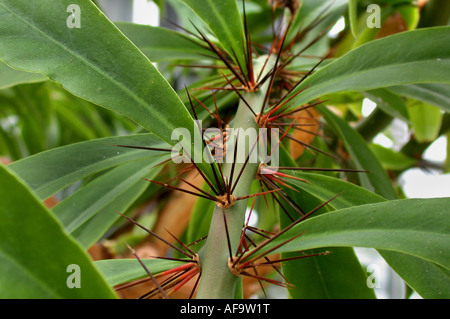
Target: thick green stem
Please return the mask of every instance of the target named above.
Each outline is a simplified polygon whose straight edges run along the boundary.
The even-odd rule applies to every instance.
[[[238,246],[247,207],[247,200],[235,201],[234,206],[224,209],[216,205],[213,215],[207,240],[205,244],[199,252],[202,274],[197,296],[200,299],[227,299],[234,298],[236,283],[238,278],[229,271],[228,262],[230,255],[230,249],[233,256]],[[245,167],[233,192],[234,197],[244,196],[249,194],[252,182],[255,178],[259,163],[255,163],[249,162]],[[246,130],[253,127],[258,133],[258,128],[255,121],[254,116],[245,103],[241,100],[235,118],[232,124],[232,128]],[[248,93],[244,93],[243,97],[255,112],[259,112],[268,86],[264,84],[258,92]],[[246,143],[246,147],[238,143],[238,152],[246,158],[253,145]],[[235,181],[244,164],[242,160],[235,164],[233,178]],[[226,162],[223,167],[224,176],[230,177],[233,164]],[[271,57],[265,68],[267,73],[275,63]],[[259,62],[264,62],[264,58],[260,58]],[[230,242],[230,248],[228,244],[228,238]],[[263,63],[259,63],[261,67]]]

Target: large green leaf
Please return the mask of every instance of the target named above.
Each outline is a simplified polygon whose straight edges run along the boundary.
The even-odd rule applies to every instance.
[[[16,70],[10,67],[6,64],[0,61],[0,89],[7,88],[18,84],[39,82],[47,80],[47,78],[41,74],[37,73],[33,73]]]
[[[359,173],[362,186],[388,199],[396,199],[397,195],[387,174],[375,156],[372,152],[363,138],[344,120],[334,114],[325,107],[318,108],[326,120],[344,144],[352,159],[358,169],[367,171],[370,173]]]
[[[236,0],[205,0],[201,1],[195,0],[180,0],[189,6],[210,28],[224,48],[234,59],[234,53],[238,60],[237,62],[243,67],[245,67],[246,45],[244,38],[244,30],[243,25],[236,2]]]
[[[274,252],[285,252],[324,247],[368,247],[411,255],[440,266],[446,269],[450,269],[450,253],[448,245],[450,238],[450,223],[447,209],[450,202],[450,198],[438,198],[434,199],[404,199],[364,205],[338,210],[305,220],[290,229],[267,245],[260,252],[266,251],[297,234],[304,233],[282,247],[278,248]]]
[[[409,115],[414,133],[414,137],[419,143],[424,142],[431,142],[435,140],[439,135],[440,130],[443,116],[442,111],[438,108],[432,105],[419,101],[411,101],[408,104]]]
[[[105,280],[96,269],[89,258],[80,247],[63,229],[61,225],[57,220],[39,201],[19,178],[12,172],[0,164],[0,195],[2,199],[0,203],[0,269],[0,298],[114,298],[115,294],[108,286]],[[71,282],[70,276],[73,271],[68,265],[79,265],[80,288],[69,288],[66,282]]]
[[[341,17],[348,3],[348,0],[308,0],[300,2],[301,6],[297,12],[292,23],[292,26],[287,36],[287,43],[293,40],[297,33],[308,29],[320,20],[331,17],[336,21]],[[320,32],[321,30],[317,30]],[[329,25],[325,26],[328,27]]]
[[[162,138],[162,139],[173,146],[179,142],[172,140],[172,132],[178,128],[186,128],[192,137],[197,130],[193,119],[176,93],[146,56],[115,27],[98,8],[89,1],[60,0],[56,6],[54,0],[0,0],[0,59],[19,69],[41,73],[60,83],[69,91],[75,95],[128,117]],[[69,28],[66,21],[72,19],[66,11],[69,6],[74,4],[80,6],[81,19],[81,28]],[[201,148],[193,139],[183,138],[180,142],[186,150]],[[206,176],[213,177],[209,165],[204,162],[197,165],[204,168]]]
[[[352,248],[345,247],[333,248],[313,249],[304,251],[307,255],[322,252],[326,250],[332,251],[331,255],[313,257],[291,261],[283,264],[283,273],[289,281],[295,287],[289,290],[290,297],[303,299],[308,298],[362,298],[366,299],[375,298],[374,291],[366,286],[367,275],[363,270]],[[303,182],[293,179],[285,179],[288,183],[298,191],[293,191],[287,188],[283,189],[293,200],[301,206],[304,211],[310,211],[341,192],[341,195],[320,210],[314,213],[314,215],[322,214],[334,209],[345,208],[384,200],[383,198],[365,189],[339,179],[318,174],[304,173],[297,171],[287,171],[282,172],[309,181]],[[280,208],[280,225],[284,228],[292,222]],[[283,163],[291,167],[295,165],[286,152],[282,152],[280,158]],[[297,257],[300,253],[283,253],[283,258]],[[285,204],[291,216],[298,215]]]
[[[415,99],[428,103],[438,107],[445,111],[450,112],[450,84],[430,83],[426,83],[424,84],[415,84],[396,86],[390,87],[386,89],[389,90],[400,95],[406,96]]]
[[[155,151],[126,148],[119,147],[114,145],[129,145],[167,148],[168,145],[152,134],[140,134],[136,135],[105,138],[82,142],[46,151],[13,163],[10,166],[34,191],[41,199],[45,199],[65,187],[77,181],[94,173],[102,171],[124,163],[154,156],[161,156],[161,152]]]
[[[406,283],[424,298],[437,299],[446,299],[450,298],[450,271],[438,265],[413,256],[389,251],[382,250],[378,252],[386,260],[390,267],[398,273]]]
[[[370,144],[369,146],[372,151],[379,160],[383,167],[387,170],[397,170],[402,171],[412,167],[418,164],[418,160],[410,157],[400,152],[397,152],[391,149],[382,146],[377,144]]]
[[[447,44],[450,40],[450,27],[435,27],[404,32],[367,43],[339,58],[321,69],[311,76],[294,90],[293,94],[307,87],[309,87],[295,99],[298,104],[302,104],[326,94],[345,91],[359,91],[404,84],[425,83],[450,83],[450,48]]]
[[[205,59],[205,54],[210,54],[212,53],[199,45],[201,44],[205,46],[197,40],[184,34],[179,33],[175,31],[160,27],[155,27],[144,25],[140,25],[131,23],[117,22],[116,25],[149,59],[153,62],[170,61],[179,59],[180,60],[192,60]]]
[[[106,278],[110,286],[114,286],[134,280],[142,278],[147,276],[147,273],[137,259],[113,259],[109,260],[100,260],[94,262],[100,271]],[[179,261],[174,261],[158,259],[142,259],[142,261],[151,273],[154,275],[169,269],[182,265],[183,263]]]

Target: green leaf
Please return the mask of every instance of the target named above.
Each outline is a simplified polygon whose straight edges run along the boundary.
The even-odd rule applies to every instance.
[[[285,252],[324,247],[368,247],[411,255],[436,264],[446,269],[450,269],[450,257],[448,245],[450,238],[450,225],[447,208],[450,203],[450,198],[438,198],[434,199],[404,199],[364,205],[339,210],[308,219],[296,225],[260,250],[260,252],[266,251],[297,234],[304,233],[280,248],[272,252]]]
[[[246,44],[244,41],[245,38],[243,25],[236,2],[236,0],[205,0],[201,1],[195,0],[180,0],[191,8],[210,28],[229,55],[234,58],[234,53],[236,56],[239,64],[245,69]]]
[[[382,196],[387,199],[396,199],[397,195],[387,174],[375,156],[372,152],[363,138],[345,121],[331,112],[325,107],[318,107],[319,111],[321,112],[325,119],[345,145],[345,147],[350,154],[353,161],[357,169],[371,172],[366,174],[360,173],[359,174],[362,186]]]
[[[308,182],[303,182],[291,179],[285,181],[296,188],[309,193],[318,199],[323,202],[339,194],[342,194],[328,204],[335,209],[341,209],[366,204],[384,201],[384,198],[366,189],[349,182],[333,177],[318,174],[295,171],[282,171],[285,173],[305,180]]]
[[[346,278],[342,272],[338,277],[335,265],[344,265],[337,269],[344,270],[353,269],[352,278],[357,271],[350,263],[351,257],[344,255],[349,253],[343,248],[337,250],[333,248],[325,248],[320,250],[311,250],[316,253],[326,249],[333,250],[333,254],[327,256],[304,259],[297,263],[288,263],[282,267],[288,277],[292,271],[293,284],[297,283],[297,287],[289,291],[292,295],[303,298],[315,296],[319,298],[331,297],[335,286],[332,283]],[[297,189],[301,190],[302,198],[296,198],[297,202],[306,203],[313,203],[308,205],[310,209],[339,193],[344,192],[326,206],[336,209],[341,209],[371,203],[385,201],[385,199],[367,190],[350,183],[332,177],[296,171],[284,172],[306,180],[310,183],[288,179],[287,182]],[[380,254],[393,269],[416,291],[425,298],[440,298],[449,294],[446,285],[448,281],[447,273],[434,264],[412,256],[384,250],[379,250]],[[351,290],[347,283],[344,290],[340,284],[341,290],[336,292],[337,296],[354,291],[359,288],[355,279],[351,282],[354,286]],[[311,198],[303,199],[305,191],[321,201],[314,202]],[[334,273],[336,278],[330,275],[326,281],[320,277],[328,277],[327,264],[331,267],[330,274]],[[334,261],[341,256],[343,261]],[[356,298],[362,298],[362,293]],[[319,273],[313,271],[319,269]]]
[[[55,214],[61,221],[67,232],[71,234],[87,248],[103,235],[106,230],[121,216],[115,212],[121,209],[128,208],[134,201],[139,194],[143,192],[149,183],[143,180],[144,177],[153,178],[160,169],[160,167],[154,168],[154,166],[166,158],[162,158],[158,156],[131,162],[116,167],[92,181],[61,202],[53,209]],[[78,229],[88,227],[90,232],[83,232],[77,236],[75,234]],[[94,223],[96,226],[89,228],[89,223]],[[134,194],[129,193],[130,188],[134,190]]]
[[[18,174],[33,190],[42,200],[75,182],[90,175],[107,169],[125,163],[154,156],[160,156],[162,152],[118,147],[114,145],[131,145],[167,148],[168,145],[152,134],[141,134],[127,136],[104,138],[69,145],[43,152],[26,158],[11,164],[10,168]]]
[[[381,255],[388,263],[390,267],[399,274],[406,283],[424,298],[435,299],[450,299],[450,271],[438,265],[413,256],[409,255],[382,250],[383,251],[379,251]]]
[[[358,38],[358,0],[349,0],[348,9],[348,13],[350,24],[350,28],[354,38]]]
[[[96,266],[105,277],[111,287],[145,277],[148,275],[137,259],[112,259],[110,260],[100,260],[94,262]],[[155,275],[166,270],[182,265],[184,262],[156,259],[141,259],[151,273]]]
[[[366,286],[367,276],[364,272],[352,248],[343,247],[339,248],[314,249],[303,251],[307,254],[321,253],[325,250],[333,251],[331,255],[312,257],[293,261],[283,264],[283,273],[286,277],[295,287],[288,290],[291,298],[363,298],[367,299],[376,297],[373,291]],[[304,211],[310,211],[337,194],[343,193],[325,207],[314,213],[315,216],[326,212],[330,209],[336,209],[374,202],[383,201],[383,198],[356,185],[331,177],[318,174],[306,173],[299,171],[284,171],[282,172],[308,181],[304,182],[293,179],[286,179],[287,183],[294,187],[298,192],[285,188],[284,190],[295,202],[300,204]],[[282,227],[287,227],[291,222],[280,208],[280,223]],[[293,165],[286,152],[283,152],[280,157],[284,164],[289,166]],[[297,257],[300,253],[283,253],[282,258]],[[289,210],[290,216],[296,216],[296,212]]]
[[[348,0],[315,0],[311,1],[300,1],[301,5],[295,16],[293,21],[292,26],[287,36],[286,42],[288,43],[293,40],[293,39],[297,33],[310,27],[315,23],[321,19],[327,18],[331,16],[336,17],[335,20],[342,16],[348,3]]]
[[[400,152],[397,152],[393,150],[389,149],[377,144],[370,144],[369,146],[372,151],[379,160],[383,166],[383,168],[387,170],[402,171],[414,166],[419,162],[415,159],[410,157]]]
[[[210,227],[211,222],[212,214],[214,210],[215,203],[210,200],[202,198],[198,198],[191,213],[191,215],[187,229],[186,242],[191,243],[207,235]],[[208,190],[207,185],[204,185],[203,189],[207,191]]]
[[[210,54],[212,53],[199,45],[205,45],[194,38],[193,38],[175,31],[160,27],[155,27],[122,22],[115,22],[116,25],[125,35],[129,39],[153,62],[171,61],[179,59],[182,60],[194,60],[205,59],[204,54]]]
[[[442,117],[443,115],[440,109],[426,103],[418,101],[411,101],[408,104],[408,108],[409,114],[414,132],[415,139],[419,142],[429,142],[434,141],[438,137],[442,121]]]
[[[16,68],[24,70],[43,73],[52,80],[62,84],[69,92],[86,100],[124,115],[160,137],[171,145],[178,144],[172,137],[173,131],[178,128],[186,128],[193,136],[197,129],[193,119],[176,93],[150,61],[106,17],[98,8],[89,1],[60,0],[56,6],[54,0],[0,0],[0,58]],[[83,23],[80,28],[69,28],[67,22],[69,15],[65,10],[72,4],[79,5]],[[193,140],[185,138],[180,142],[186,150],[192,149],[199,151]],[[202,162],[197,165],[205,169],[205,174],[212,178],[209,164]]]
[[[450,48],[447,44],[450,40],[450,27],[435,27],[404,32],[369,42],[355,49],[324,67],[311,76],[294,90],[291,95],[307,87],[305,91],[295,98],[295,105],[303,104],[326,94],[345,91],[361,91],[396,85],[432,82],[439,83],[450,82]]]
[[[420,10],[418,6],[419,5],[407,4],[405,5],[401,5],[397,7],[396,8],[396,9],[401,15],[408,28],[408,30],[412,30],[416,28],[419,22],[420,18]]]
[[[408,97],[428,103],[440,108],[446,112],[450,112],[450,84],[440,84],[428,83],[424,84],[414,84],[390,87],[386,89],[397,94]]]
[[[0,164],[0,195],[2,199],[0,203],[0,266],[0,298],[114,298],[115,294],[108,286],[105,280],[96,269],[90,259],[70,236],[66,234],[57,219],[46,209],[17,176],[4,166]],[[72,270],[68,269],[69,265],[79,265],[81,288],[69,288],[66,282],[72,282],[71,276]]]
[[[14,86],[18,84],[39,82],[47,80],[47,78],[41,74],[37,73],[33,73],[16,70],[10,67],[5,63],[0,60],[0,89],[2,89]]]

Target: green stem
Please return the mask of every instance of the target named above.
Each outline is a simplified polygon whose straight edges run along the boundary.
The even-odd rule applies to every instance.
[[[247,207],[247,200],[240,200],[235,202],[233,206],[223,209],[216,205],[214,211],[207,240],[205,244],[199,252],[200,262],[202,270],[202,276],[197,294],[197,298],[202,299],[229,299],[235,297],[235,290],[238,277],[232,274],[228,267],[228,262],[230,255],[230,251],[234,255],[238,246]],[[255,178],[259,163],[252,163],[249,161],[245,167],[233,192],[234,197],[244,196],[249,194],[252,182]],[[258,129],[253,114],[245,103],[241,100],[231,128],[246,130],[250,128]],[[268,86],[264,84],[258,92],[248,93],[242,95],[255,112],[259,112]],[[232,163],[225,162],[223,166],[223,175],[229,177],[232,169]],[[233,177],[235,181],[244,164],[240,162],[235,163]],[[248,143],[245,149],[239,148],[238,152],[245,152],[245,159],[253,146]],[[274,59],[270,58],[265,68],[266,73],[273,67]],[[262,57],[257,61],[261,67],[266,57]],[[230,242],[230,248],[228,245],[228,238]],[[225,218],[227,223],[225,228]]]
[[[357,130],[366,141],[370,142],[377,134],[381,132],[385,129],[390,125],[394,118],[382,110],[378,107],[373,110],[371,114],[358,125]]]

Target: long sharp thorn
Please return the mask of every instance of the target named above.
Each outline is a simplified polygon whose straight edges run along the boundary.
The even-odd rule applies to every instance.
[[[212,92],[212,96],[213,100],[216,113],[216,117],[220,131],[223,131],[223,126],[221,118],[220,120],[219,110],[218,112],[218,107],[217,105],[215,95],[213,90]]]
[[[190,155],[179,142],[178,142],[180,146],[183,150],[183,153],[187,155],[185,156],[188,156],[191,162],[202,177],[205,182],[206,182],[213,192],[217,195],[219,195],[219,193],[211,183],[205,175],[195,163],[191,156]]]
[[[163,297],[167,299],[169,298],[165,291],[164,290],[160,285],[156,279],[154,277],[149,270],[142,261],[136,253],[134,249],[131,248],[128,244],[129,243],[124,243],[126,244],[128,248],[136,258],[144,269],[153,282],[161,293]]]
[[[318,256],[326,255],[330,253],[331,252],[328,251],[319,253],[304,255],[300,256],[290,257],[276,260],[272,260],[269,262],[263,262],[256,264],[253,263],[252,266],[264,266],[271,265],[271,263],[278,263],[283,262],[300,259]],[[250,266],[249,266],[247,267],[252,267]]]
[[[223,185],[219,180],[214,164],[215,163],[203,137],[200,127],[198,127],[201,137],[202,135],[202,140],[203,146],[208,156],[212,172],[215,179],[218,187],[222,190],[219,194],[223,194],[224,190],[223,189]],[[190,94],[187,88],[188,87],[185,87],[191,106],[195,116],[195,118],[198,122],[198,118],[190,96]]]
[[[193,24],[194,27],[201,36],[205,42],[209,45],[211,49],[220,59],[236,77],[241,83],[241,84],[245,86],[246,85],[246,81],[242,77],[234,68],[230,63],[228,60],[212,42]]]
[[[234,91],[238,96],[244,103],[252,113],[255,117],[256,115],[256,114],[252,108],[242,95],[232,83],[224,73],[221,73],[223,76],[227,81]]]
[[[370,171],[361,170],[347,169],[343,169],[325,168],[305,167],[276,167],[276,169],[281,170],[296,170],[315,171],[328,171],[347,172],[351,172],[366,173],[370,173]]]
[[[121,147],[126,148],[139,149],[146,150],[157,151],[172,152],[176,152],[178,151],[171,149],[161,148],[147,147],[141,146],[123,145],[119,145],[113,144],[113,146]]]
[[[302,221],[304,220],[323,207],[330,203],[330,202],[338,197],[344,193],[345,192],[342,192],[334,196],[320,205],[315,208],[303,216],[294,223],[297,224]],[[292,226],[287,226],[290,227]]]
[[[308,109],[323,103],[327,101],[319,101],[312,104],[310,104],[303,106],[299,107],[284,113],[276,116],[274,117],[275,119],[281,117],[293,114],[300,111]]]
[[[250,157],[258,142],[261,134],[261,130],[258,134],[257,138],[248,155],[247,156],[245,161],[235,181],[231,190],[231,193],[233,193],[235,188],[236,187],[239,180],[250,158]]]
[[[233,177],[236,163],[237,155],[237,149],[238,145],[239,135],[240,130],[238,130],[236,134],[236,138],[234,147],[233,160],[232,166],[231,169],[230,176],[229,185],[232,185],[233,181]],[[231,189],[229,189],[229,193],[231,193]]]
[[[148,229],[132,219],[125,215],[117,211],[115,212],[117,213],[128,220],[129,221],[139,227],[145,231],[163,242],[172,248],[178,251],[189,258],[191,258],[191,260],[193,256],[185,252],[171,243],[166,240],[158,235],[152,231]]]
[[[242,274],[246,276],[253,277],[253,278],[268,282],[272,284],[286,288],[290,285],[289,284],[263,277],[251,274],[247,272],[243,272]]]
[[[259,193],[258,193],[242,196],[236,198],[236,200],[242,200],[254,197],[260,196],[262,195],[271,193],[280,191],[282,189],[276,189],[267,191]]]
[[[287,279],[280,270],[274,265],[272,267],[287,283],[288,281]],[[268,262],[270,262],[270,259],[266,256],[262,257]],[[256,247],[256,244],[253,243],[253,246]]]
[[[208,236],[207,235],[203,237],[202,237],[191,243],[186,246],[192,246],[196,244],[201,241],[205,240]]]
[[[287,134],[286,137],[294,141],[308,149],[312,149],[322,154],[332,158],[334,159],[338,159],[336,157],[321,150],[320,149],[313,146],[304,142],[303,142],[289,134]]]
[[[148,258],[162,259],[165,260],[177,261],[189,263],[196,262],[195,260],[191,260],[176,258],[172,257],[158,256],[148,256]]]
[[[193,251],[179,239],[167,229],[165,229],[168,234],[169,232],[169,235],[173,238],[184,248],[190,253],[194,256],[196,253]]]
[[[191,191],[176,187],[163,183],[148,179],[143,179],[145,180],[152,183],[157,184],[164,187],[179,191],[189,194],[199,197],[200,197],[214,201],[215,201],[219,200],[215,197],[210,196],[212,195],[207,196],[197,193]]]
[[[207,196],[212,200],[217,200],[217,198],[211,195],[205,191],[189,182],[186,180],[182,178],[180,178],[178,179],[185,183],[189,185],[195,189],[199,191]]]
[[[223,211],[223,217],[225,229],[227,242],[228,245],[229,257],[231,259],[233,255],[232,256],[232,251],[230,238],[229,235],[227,222],[226,217],[225,211]]]
[[[276,61],[273,70],[269,86],[269,88],[266,92],[263,103],[258,118],[258,123],[264,111],[264,109],[268,101],[275,79],[276,75],[278,72],[279,68],[278,64],[282,53],[285,40],[287,35],[287,30],[289,29],[290,21],[288,25],[288,26],[282,38],[278,53],[277,54]]]
[[[272,198],[279,204],[283,211],[286,215],[291,221],[292,223],[294,220],[290,215],[286,209],[282,204],[278,198],[277,198],[275,194],[272,194]]]
[[[255,256],[252,258],[246,261],[242,264],[242,268],[249,264],[263,257],[264,256],[266,256],[277,249],[285,245],[291,241],[295,239],[304,234],[304,232],[297,234],[283,242],[260,254]],[[245,259],[247,259],[256,252],[256,251],[265,246],[274,239],[279,236],[274,236],[261,244],[254,250],[249,253]]]
[[[192,299],[193,295],[194,294],[199,282],[201,277],[201,273],[199,273],[199,275],[196,280],[189,296],[189,299]]]

